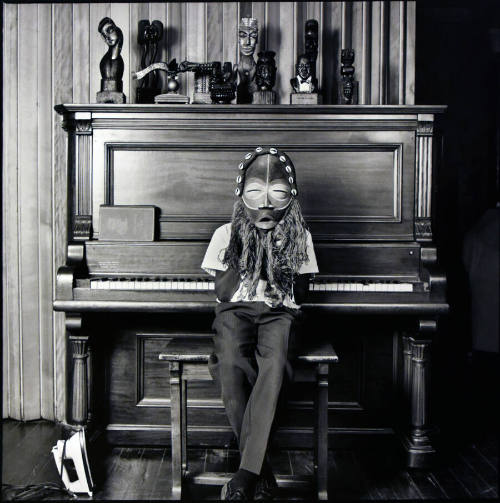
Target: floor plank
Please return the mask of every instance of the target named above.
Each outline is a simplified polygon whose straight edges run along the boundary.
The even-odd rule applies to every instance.
[[[408,471],[408,476],[419,490],[422,499],[447,499],[447,494],[439,484],[436,479],[432,477],[432,473],[427,470],[416,469]]]
[[[473,442],[448,449],[441,465],[429,470],[406,470],[395,450],[341,449],[329,451],[329,492],[331,499],[348,500],[468,499],[487,499],[498,498],[497,435],[481,432]],[[171,500],[171,467],[170,448],[119,448],[97,443],[89,446],[89,454],[94,481],[96,485],[94,500]],[[5,420],[2,425],[3,439],[2,451],[3,457],[2,475],[4,483],[19,485],[60,482],[51,451],[52,447],[62,435],[61,429],[46,421],[23,423]],[[240,459],[237,449],[188,449],[189,469],[193,473],[204,471],[237,471]],[[313,451],[272,450],[270,457],[274,472],[282,474],[313,475]],[[220,499],[220,487],[189,484],[186,488],[187,501],[211,501]],[[311,499],[311,492],[280,488],[279,499],[290,501],[307,501]]]
[[[355,453],[351,450],[337,450],[329,452],[329,493],[332,498],[343,500],[343,499],[368,500],[376,499],[374,494],[370,489],[370,485],[358,460]]]

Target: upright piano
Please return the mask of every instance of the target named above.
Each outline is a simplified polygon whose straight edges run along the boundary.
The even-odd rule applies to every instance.
[[[67,423],[77,426],[103,425],[111,443],[157,445],[170,441],[168,383],[157,357],[174,336],[210,337],[215,299],[213,279],[199,268],[213,230],[231,219],[238,162],[256,146],[274,146],[288,153],[296,167],[300,203],[314,242],[320,273],[311,280],[305,305],[304,339],[320,337],[334,341],[340,360],[330,386],[330,433],[338,446],[389,435],[402,440],[410,466],[425,466],[435,452],[429,406],[431,351],[439,317],[448,311],[445,293],[446,279],[439,269],[431,225],[437,197],[435,178],[437,127],[444,106],[132,105],[56,105],[68,137],[68,228],[67,263],[58,269],[54,310],[65,312],[68,339],[67,394],[68,400]],[[201,445],[227,445],[232,436],[217,388],[199,385],[188,395],[190,439]],[[157,239],[147,242],[100,240],[100,205],[154,205],[157,209]],[[313,410],[307,389],[297,389],[290,404],[291,412],[275,441],[300,446],[310,443]]]

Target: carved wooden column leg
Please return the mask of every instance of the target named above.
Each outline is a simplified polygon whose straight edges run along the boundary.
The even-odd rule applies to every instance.
[[[182,493],[182,455],[183,449],[182,426],[182,413],[181,409],[182,405],[181,364],[178,362],[170,362],[170,386],[171,408],[171,446],[172,468],[172,496],[176,499],[181,499]]]
[[[90,425],[93,421],[95,412],[94,407],[94,398],[93,391],[94,393],[93,384],[93,360],[92,345],[89,340],[87,351],[88,354],[86,370],[87,370],[88,390],[87,394],[88,398],[87,402],[88,404],[88,421]]]
[[[87,425],[88,419],[88,405],[89,399],[88,388],[87,362],[88,358],[88,336],[81,334],[82,322],[82,317],[78,314],[66,314],[66,329],[68,333],[68,338],[71,345],[71,363],[73,368],[71,388],[71,403],[69,423],[83,426]]]
[[[181,428],[182,442],[182,467],[183,473],[187,473],[188,469],[187,458],[187,384],[185,379],[181,379],[181,392],[182,396],[181,400],[182,404]]]
[[[328,382],[329,364],[317,364],[317,386],[315,398],[315,417],[314,440],[314,465],[316,480],[316,490],[318,500],[328,500]]]
[[[419,468],[429,466],[435,454],[435,450],[431,442],[430,434],[431,430],[429,410],[430,386],[431,337],[435,333],[437,325],[435,320],[420,320],[418,334],[409,338],[411,350],[411,424],[408,442],[408,467]]]
[[[410,337],[406,335],[402,335],[403,355],[403,371],[402,382],[403,404],[404,410],[405,412],[404,416],[407,417],[411,410],[411,400],[412,378],[412,349],[410,339]]]

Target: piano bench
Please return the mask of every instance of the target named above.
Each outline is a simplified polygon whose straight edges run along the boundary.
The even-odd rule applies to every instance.
[[[168,345],[167,352],[159,354],[159,360],[169,362],[170,380],[171,414],[172,489],[172,496],[180,501],[182,494],[182,483],[188,479],[193,483],[211,485],[223,485],[232,477],[233,473],[205,472],[197,474],[189,474],[187,459],[187,381],[205,381],[212,380],[207,363],[213,348],[211,341],[206,339],[176,338]],[[319,343],[315,347],[311,347],[300,353],[294,366],[295,372],[294,382],[314,382],[316,387],[314,399],[315,416],[314,433],[314,477],[281,476],[277,473],[276,478],[279,486],[297,488],[307,486],[313,482],[318,500],[327,500],[328,470],[328,377],[330,364],[338,362],[338,356],[330,343]]]

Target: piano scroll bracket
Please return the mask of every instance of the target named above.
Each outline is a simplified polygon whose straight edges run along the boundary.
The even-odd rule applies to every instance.
[[[437,250],[435,247],[422,247],[421,252],[422,278],[428,289],[434,297],[444,298],[446,293],[446,277],[438,267]]]

